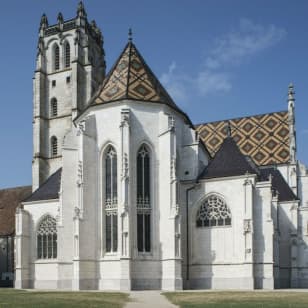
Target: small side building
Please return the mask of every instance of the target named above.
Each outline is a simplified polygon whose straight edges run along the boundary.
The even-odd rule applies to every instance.
[[[26,199],[31,193],[32,189],[31,185],[22,187],[11,188],[0,190],[0,287],[12,287],[14,279],[14,246],[15,224],[15,213],[16,209],[22,200]]]

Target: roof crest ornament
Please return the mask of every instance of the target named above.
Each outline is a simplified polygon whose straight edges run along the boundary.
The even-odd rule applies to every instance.
[[[230,138],[231,138],[232,134],[232,131],[230,121],[227,121],[226,129],[227,131],[227,137]]]
[[[129,28],[128,35],[128,41],[131,43],[133,39],[132,34],[133,36],[132,30],[133,29]]]

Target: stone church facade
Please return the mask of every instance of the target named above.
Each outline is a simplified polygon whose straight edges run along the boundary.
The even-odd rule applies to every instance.
[[[84,6],[80,2],[75,18],[65,21],[60,13],[57,24],[49,25],[45,14],[41,20],[34,78],[33,145],[33,176],[32,195],[23,201],[16,212],[15,288],[117,290],[146,289],[170,290],[210,288],[262,289],[308,287],[308,181],[307,168],[296,159],[295,104],[293,85],[289,87],[287,107],[285,111],[223,121],[194,125],[189,118],[175,103],[148,66],[130,37],[116,63],[106,76],[102,33],[94,21],[89,23]]]

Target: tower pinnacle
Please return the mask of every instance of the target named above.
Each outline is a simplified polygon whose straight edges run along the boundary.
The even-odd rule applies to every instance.
[[[44,28],[48,27],[48,20],[46,14],[44,13],[41,18],[40,24],[40,28],[42,29],[46,29]]]
[[[63,16],[61,12],[59,12],[57,18],[58,24],[63,24],[64,21]]]
[[[85,17],[83,18],[87,17],[87,13],[86,13],[84,5],[82,1],[81,0],[78,4],[77,11],[77,16],[80,17]]]

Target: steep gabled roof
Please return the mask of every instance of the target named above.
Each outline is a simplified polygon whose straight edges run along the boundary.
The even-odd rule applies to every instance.
[[[289,151],[290,145],[288,117],[288,111],[283,111],[279,112],[276,112],[226,120],[206,123],[195,125],[195,127],[203,141],[204,141],[212,156],[217,152],[227,135],[226,126],[226,122],[230,123],[232,130],[232,137],[236,142],[241,151],[245,155],[249,155],[258,166],[288,163],[290,158],[290,154]]]
[[[36,191],[34,191],[32,195],[28,198],[23,201],[26,202],[30,202],[34,201],[58,199],[59,197],[59,193],[60,189],[61,181],[62,168],[60,168],[47,179]]]
[[[0,236],[12,235],[15,230],[15,212],[17,207],[23,199],[27,197],[31,194],[32,190],[32,186],[23,186],[25,187],[20,187],[4,189],[0,190]]]
[[[94,101],[95,104],[99,104],[122,99],[129,99],[164,103],[173,107],[177,107],[167,92],[160,83],[154,74],[146,63],[134,44],[132,42],[128,42],[120,56],[111,70],[104,80],[101,90]]]
[[[222,177],[237,176],[246,174],[247,172],[251,174],[257,174],[258,172],[241,152],[238,147],[235,141],[231,137],[227,137],[222,144],[220,148],[213,159],[202,173],[199,178],[202,179]]]
[[[282,202],[285,201],[289,201],[298,200],[297,196],[294,193],[288,184],[283,177],[279,170],[275,168],[260,168],[261,178],[261,180],[268,180],[270,175],[272,175],[272,188],[278,192],[278,201]]]
[[[91,101],[91,105],[102,104],[127,99],[139,101],[162,103],[167,105],[175,109],[183,115],[191,126],[193,126],[189,118],[175,103],[146,63],[134,44],[132,42],[128,42],[120,56],[104,80],[102,85],[97,93]]]

